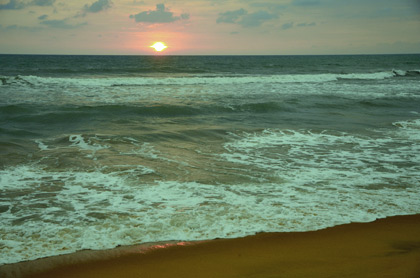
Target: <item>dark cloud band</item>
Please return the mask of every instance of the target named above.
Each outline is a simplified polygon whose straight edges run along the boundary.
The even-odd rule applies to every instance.
[[[112,3],[110,0],[99,0],[89,5],[86,4],[84,8],[85,12],[96,13],[107,9],[111,7]]]
[[[129,16],[133,19],[137,22],[152,23],[169,23],[181,20],[189,19],[189,14],[185,13],[184,13],[179,16],[174,16],[174,14],[165,8],[164,4],[157,4],[156,6],[156,10],[152,10],[141,12],[137,14]]]

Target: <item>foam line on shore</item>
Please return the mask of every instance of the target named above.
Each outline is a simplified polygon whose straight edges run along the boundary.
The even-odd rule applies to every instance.
[[[1,277],[79,277],[199,277],[270,277],[281,274],[285,277],[342,277],[346,275],[350,277],[420,277],[420,214],[414,215],[388,217],[368,223],[357,223],[347,224],[312,232],[264,233],[236,239],[222,239],[200,242],[171,242],[122,247],[106,251],[83,251],[72,254],[47,258],[0,267]]]

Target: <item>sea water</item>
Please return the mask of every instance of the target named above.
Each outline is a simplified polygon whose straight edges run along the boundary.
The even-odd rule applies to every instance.
[[[309,231],[351,222],[364,222],[392,215],[420,213],[420,55],[326,56],[79,56],[0,55],[0,265],[87,249],[105,249],[117,246],[169,240],[195,240],[238,237],[264,232]]]

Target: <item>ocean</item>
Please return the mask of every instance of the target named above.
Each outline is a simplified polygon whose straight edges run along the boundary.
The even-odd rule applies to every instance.
[[[107,249],[122,245],[173,240],[186,241],[240,237],[261,232],[309,231],[351,222],[366,222],[389,216],[420,213],[420,55],[274,56],[84,56],[0,55],[0,265],[89,249]]]

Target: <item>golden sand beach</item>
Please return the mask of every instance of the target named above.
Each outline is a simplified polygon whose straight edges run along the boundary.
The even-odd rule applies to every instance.
[[[275,233],[263,233],[238,239],[218,239],[209,241],[188,243],[179,242],[123,247],[105,251],[86,251],[0,267],[1,277],[30,277],[34,278],[61,277],[102,277],[243,277],[371,277],[420,278],[420,215],[410,215],[408,216],[396,216],[378,220],[370,223],[353,223],[311,232]]]

